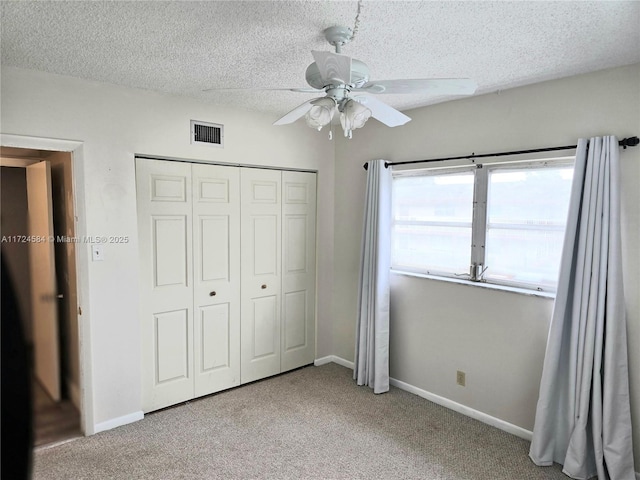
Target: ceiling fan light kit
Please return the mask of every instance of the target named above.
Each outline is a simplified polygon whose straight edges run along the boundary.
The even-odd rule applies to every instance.
[[[337,105],[334,99],[330,97],[323,97],[315,100],[311,102],[311,107],[305,115],[305,117],[308,127],[315,128],[319,131],[325,126],[331,122]]]
[[[341,125],[344,131],[345,137],[351,138],[352,134],[352,130],[363,127],[368,119],[372,116],[372,111],[355,100],[349,99],[344,104],[340,117]]]
[[[417,79],[370,81],[369,69],[363,62],[341,54],[342,47],[354,37],[351,28],[340,26],[334,26],[323,31],[325,38],[335,49],[335,53],[324,51],[312,51],[314,62],[307,67],[305,74],[306,82],[317,92],[324,91],[325,96],[310,100],[297,107],[275,122],[274,125],[291,124],[304,116],[308,126],[320,131],[325,125],[330,125],[337,112],[339,113],[340,121],[345,137],[351,138],[353,130],[363,127],[370,116],[390,127],[403,125],[412,119],[396,109],[370,96],[378,94],[419,94],[432,93],[440,95],[469,95],[475,92],[477,85],[470,79]],[[299,88],[291,91],[307,91]]]

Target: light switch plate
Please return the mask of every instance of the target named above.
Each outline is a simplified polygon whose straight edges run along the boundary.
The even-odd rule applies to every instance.
[[[92,261],[103,261],[104,259],[104,245],[100,244],[95,244],[93,245],[92,246]]]

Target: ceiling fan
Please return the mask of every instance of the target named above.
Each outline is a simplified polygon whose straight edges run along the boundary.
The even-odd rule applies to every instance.
[[[325,39],[335,47],[335,53],[324,51],[311,51],[315,62],[308,66],[305,74],[307,83],[313,88],[287,89],[299,92],[319,92],[324,91],[325,95],[308,101],[296,107],[274,123],[275,126],[293,123],[304,116],[308,125],[319,130],[330,123],[338,112],[345,137],[351,138],[353,129],[361,128],[371,116],[391,128],[407,123],[411,118],[372,96],[380,94],[405,94],[430,93],[440,95],[469,95],[475,93],[477,86],[471,79],[416,79],[369,81],[369,69],[363,62],[341,54],[341,48],[354,37],[350,28],[341,26],[335,26],[324,30]]]

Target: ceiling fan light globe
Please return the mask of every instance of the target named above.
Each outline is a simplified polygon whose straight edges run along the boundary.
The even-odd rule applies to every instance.
[[[305,119],[308,126],[319,130],[326,125],[330,123],[331,119],[331,115],[325,107],[313,107],[314,112],[310,111],[305,115]]]
[[[345,133],[352,130],[363,127],[372,114],[371,110],[354,100],[348,100],[344,105],[340,117],[341,125]]]
[[[323,127],[330,123],[333,117],[336,105],[333,99],[325,97],[312,102],[313,106],[311,108],[305,115],[305,119],[308,126],[319,130]]]

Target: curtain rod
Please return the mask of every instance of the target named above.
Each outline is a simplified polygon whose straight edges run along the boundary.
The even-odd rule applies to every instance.
[[[477,158],[496,157],[512,155],[534,153],[573,149],[577,148],[577,145],[569,145],[567,146],[551,147],[518,151],[500,152],[475,155],[475,153],[465,156],[450,157],[420,160],[396,162],[385,162],[385,168],[395,165],[402,165],[422,163],[451,160],[469,159],[473,162]],[[619,146],[624,148],[637,146],[640,142],[638,135],[633,137],[625,138],[619,141]],[[368,168],[368,162],[363,165],[363,166],[366,171]]]

